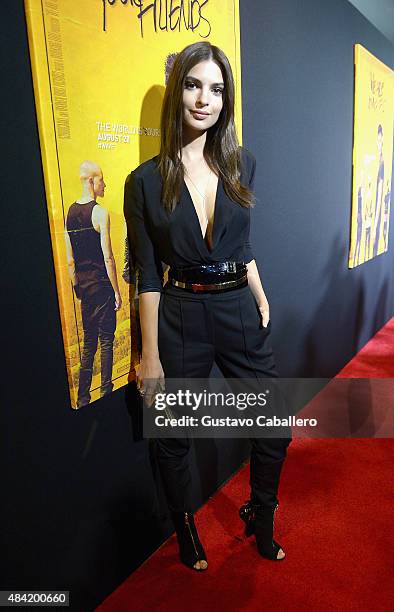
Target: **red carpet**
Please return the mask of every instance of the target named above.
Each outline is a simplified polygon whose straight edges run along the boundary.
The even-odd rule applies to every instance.
[[[334,378],[302,410],[297,416],[305,418],[316,418],[319,425],[315,428],[307,427],[297,428],[296,437],[335,438],[391,438],[394,430],[394,318],[392,318]]]
[[[394,378],[394,316],[359,352],[341,371],[337,376],[344,377],[390,378]]]
[[[295,439],[290,446],[281,481],[280,504],[276,520],[276,536],[288,555],[282,563],[265,560],[258,556],[253,538],[246,539],[237,512],[239,506],[248,496],[248,466],[244,467],[196,514],[196,521],[208,555],[209,570],[200,574],[187,569],[179,563],[175,537],[171,538],[106,600],[96,609],[100,612],[125,612],[137,610],[177,611],[184,610],[273,610],[284,611],[305,609],[314,611],[345,610],[370,610],[387,611],[394,596],[392,585],[390,528],[393,503],[392,492],[392,439]],[[339,375],[348,377],[394,375],[394,318],[363,349]]]

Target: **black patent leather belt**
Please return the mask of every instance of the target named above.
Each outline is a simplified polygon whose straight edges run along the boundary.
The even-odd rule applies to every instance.
[[[195,292],[225,291],[238,287],[247,285],[247,270],[246,265],[242,262],[230,262],[232,261],[179,268],[171,267],[168,275],[169,281],[172,285],[189,291]]]

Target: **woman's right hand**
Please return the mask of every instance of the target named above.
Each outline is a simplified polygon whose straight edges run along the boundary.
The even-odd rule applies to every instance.
[[[139,294],[139,314],[141,330],[142,346],[142,355],[139,367],[136,368],[137,386],[144,398],[146,405],[151,406],[155,398],[155,394],[164,390],[164,372],[159,358],[158,337],[158,313],[161,296],[161,292],[151,291],[146,291]]]
[[[158,355],[156,356],[142,356],[140,364],[135,367],[136,375],[137,387],[141,394],[144,398],[144,402],[150,407],[153,403],[156,392],[163,392],[165,388],[164,379],[164,372]]]

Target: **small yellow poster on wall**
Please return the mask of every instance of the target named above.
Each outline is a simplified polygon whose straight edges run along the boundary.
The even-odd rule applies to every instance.
[[[72,409],[88,404],[126,384],[139,358],[136,318],[138,304],[135,292],[133,272],[129,264],[123,208],[124,183],[127,175],[142,162],[158,154],[160,146],[160,112],[168,73],[176,54],[190,43],[206,40],[223,49],[232,64],[236,86],[236,122],[239,141],[242,142],[239,9],[238,0],[137,0],[25,0],[31,61],[47,202],[36,202],[35,206],[47,206],[49,219]],[[83,283],[75,282],[75,260],[79,260],[78,274]],[[88,197],[92,187],[98,200]]]
[[[349,259],[349,268],[355,267],[387,251],[388,247],[392,170],[394,103],[394,72],[359,44],[355,44],[355,91],[352,206],[351,237]]]

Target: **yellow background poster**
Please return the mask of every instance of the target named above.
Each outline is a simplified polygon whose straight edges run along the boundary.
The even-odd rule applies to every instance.
[[[123,194],[125,178],[132,169],[159,152],[160,132],[160,112],[168,70],[175,55],[186,45],[199,40],[207,40],[223,49],[230,59],[236,83],[236,122],[240,143],[242,138],[239,14],[238,0],[153,0],[148,2],[131,0],[85,0],[78,2],[67,0],[25,0],[25,6],[49,219],[72,407],[76,409],[81,359],[84,340],[80,302],[74,293],[68,271],[65,235],[65,224],[70,206],[81,196],[80,167],[85,160],[91,160],[101,168],[106,186],[104,196],[97,202],[107,210],[110,218],[110,235],[123,307],[116,313],[116,327],[113,351],[112,381],[114,390],[126,384],[130,372],[138,359],[135,318],[135,293],[125,268],[125,250],[126,228],[123,216]],[[100,398],[101,368],[99,343],[94,362],[90,402]],[[45,202],[37,202],[36,206],[44,206]]]
[[[351,237],[349,260],[349,268],[353,268],[388,250],[392,163],[394,104],[394,72],[358,43],[355,47],[355,101],[354,124],[352,210]]]

